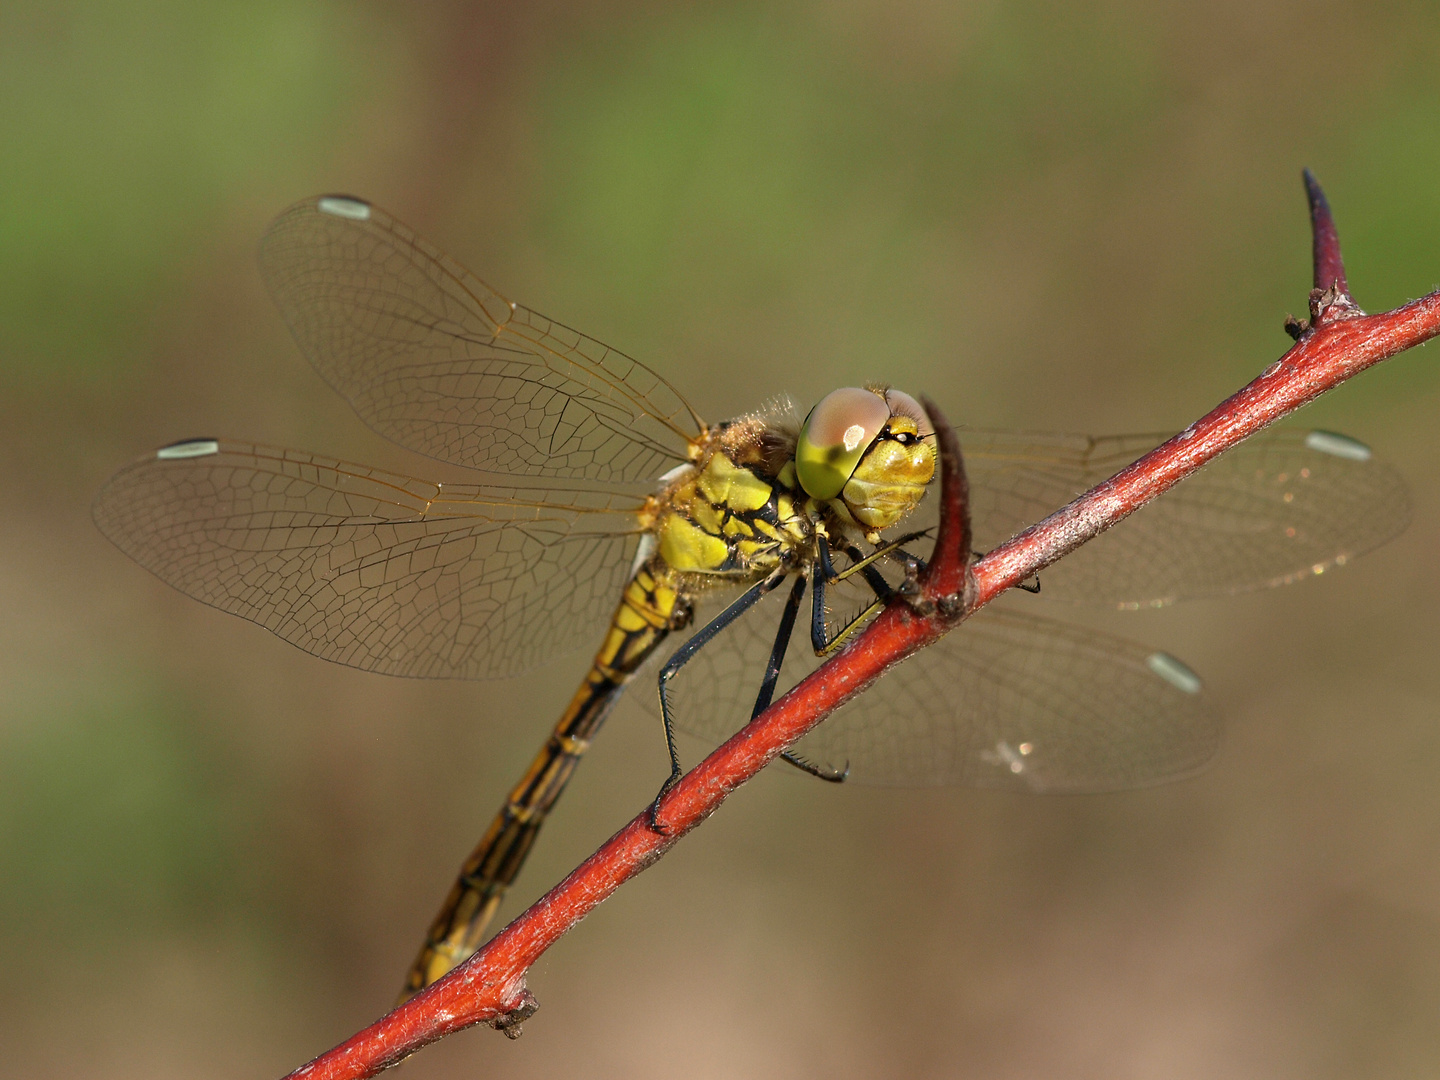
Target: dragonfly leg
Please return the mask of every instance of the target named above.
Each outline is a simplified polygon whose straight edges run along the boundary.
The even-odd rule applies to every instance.
[[[894,593],[893,589],[874,564],[878,555],[892,555],[894,548],[883,552],[878,551],[867,557],[855,545],[847,543],[840,549],[852,560],[852,565],[832,576],[826,584],[845,580],[856,572],[860,572],[871,589],[879,600],[888,601]],[[829,565],[828,549],[825,553],[825,565]]]
[[[790,640],[807,583],[806,575],[799,574],[786,603],[767,665],[766,670],[750,719],[754,719],[769,706]]]
[[[836,572],[831,561],[828,543],[823,535],[818,540],[818,556],[819,568],[816,574],[812,604],[811,639],[816,656],[826,656],[839,647],[854,630],[882,608],[896,592],[873,565],[874,558],[889,554],[896,548],[877,549],[877,553],[865,558],[851,545],[842,550],[856,563],[842,571]],[[828,637],[825,622],[825,588],[830,583],[843,580],[856,571],[860,572],[876,596],[876,600],[832,637]],[[907,541],[914,536],[901,539]]]
[[[866,570],[866,576],[877,596],[887,598],[892,594],[908,598],[919,594],[919,577],[928,567],[926,560],[907,551],[902,545],[926,534],[913,533],[902,537],[893,544],[881,548],[867,558],[852,544],[845,545],[843,550],[854,561],[868,562],[874,558],[882,556],[903,566],[905,573],[904,581],[898,586],[891,586],[872,568]],[[875,585],[877,577],[891,593],[886,593]]]
[[[832,783],[840,783],[845,781],[849,774],[849,763],[847,762],[843,769],[836,769],[832,766],[817,764],[789,751],[785,751],[780,755],[784,760],[802,771],[821,780]]]
[[[900,595],[909,601],[917,599],[920,595],[920,577],[928,567],[927,561],[902,549],[890,552],[890,558],[903,564],[905,574],[904,579],[896,590]]]
[[[751,721],[765,710],[771,702],[796,621],[807,583],[806,575],[798,576],[789,596],[780,622],[762,683],[751,716]],[[841,782],[847,778],[849,770],[848,762],[844,769],[838,771],[832,767],[813,763],[787,750],[780,755],[786,762],[817,778],[830,782]]]
[[[697,632],[671,656],[659,672],[658,684],[664,730],[671,764],[671,773],[659,791],[649,811],[650,826],[655,832],[665,833],[657,818],[661,801],[683,774],[674,735],[674,727],[667,689],[669,682],[689,660],[720,633],[784,580],[790,571],[788,567],[781,567],[749,589]]]
[[[853,559],[853,564],[832,577],[833,581],[843,580],[858,571],[862,571],[880,558],[900,558],[904,561],[911,561],[917,558],[902,550],[904,545],[926,536],[931,531],[927,529],[909,533],[879,546],[867,556],[862,555],[853,544],[846,544],[842,549]],[[866,574],[868,581],[872,575]]]
[[[877,550],[872,557],[883,556],[902,565],[905,572],[904,581],[898,586],[893,588],[894,593],[906,599],[912,599],[919,596],[919,578],[929,566],[926,560],[906,550],[903,545],[928,534],[929,530],[905,535],[893,543]],[[852,545],[848,545],[845,549],[852,559],[860,559],[860,552]]]

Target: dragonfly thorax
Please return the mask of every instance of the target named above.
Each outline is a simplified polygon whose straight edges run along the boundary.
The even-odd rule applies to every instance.
[[[754,431],[738,430],[739,425],[727,425],[710,434],[697,463],[675,472],[664,490],[650,502],[647,524],[655,536],[657,555],[677,572],[749,578],[798,561],[810,547],[815,529],[803,498],[784,477],[787,454],[762,453]]]

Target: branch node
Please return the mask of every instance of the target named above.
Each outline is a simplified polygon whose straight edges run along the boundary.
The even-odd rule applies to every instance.
[[[1337,232],[1328,200],[1312,172],[1307,168],[1303,173],[1312,224],[1313,288],[1309,299],[1310,319],[1304,322],[1287,318],[1286,329],[1296,341],[1305,334],[1327,323],[1365,314],[1354,301],[1349,291]]]
[[[1313,288],[1309,296],[1309,305],[1311,316],[1308,325],[1313,328],[1332,322],[1365,315],[1365,313],[1341,287],[1337,281],[1326,288]]]
[[[523,990],[520,1001],[516,1007],[485,1022],[490,1026],[512,1040],[517,1039],[523,1034],[523,1023],[535,1014],[539,1008],[539,1003],[528,990]]]

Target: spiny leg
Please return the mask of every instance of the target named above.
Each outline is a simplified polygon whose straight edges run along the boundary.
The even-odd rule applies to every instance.
[[[750,719],[754,720],[770,705],[798,615],[807,582],[806,576],[802,573],[797,578],[786,603],[767,665],[765,674]],[[786,762],[817,778],[830,782],[842,782],[848,775],[848,765],[842,770],[813,763],[787,750],[780,755]]]
[[[908,561],[916,558],[904,552],[900,546],[926,534],[920,532],[909,534],[879,548],[869,556],[864,556],[852,545],[846,544],[842,549],[852,560],[852,565],[841,571],[836,571],[831,560],[828,542],[824,536],[817,537],[818,564],[812,606],[811,635],[813,648],[817,656],[827,656],[840,646],[853,631],[878,612],[897,592],[872,564],[881,557],[894,557],[897,551]],[[828,584],[844,580],[857,572],[861,574],[877,598],[832,637],[828,636],[825,621],[825,589]]]
[[[853,564],[842,571],[836,571],[833,565],[828,539],[822,535],[817,538],[818,561],[820,568],[816,583],[817,590],[822,590],[830,584],[845,580],[859,571],[879,598],[888,599],[890,586],[878,569],[874,568],[875,555],[866,558],[854,544],[846,542],[839,547],[851,560]]]
[[[671,656],[659,672],[658,683],[664,729],[672,772],[659,791],[649,811],[649,821],[652,829],[661,833],[657,818],[660,802],[683,774],[675,741],[673,720],[667,690],[668,683],[691,658],[726,628],[782,582],[790,571],[783,566],[749,589],[697,632]]]
[[[918,588],[918,578],[929,567],[926,560],[904,549],[904,545],[929,533],[930,529],[908,534],[878,549],[870,556],[862,558],[862,554],[854,544],[847,543],[841,548],[853,561],[858,560],[866,562],[880,557],[884,557],[901,564],[905,570],[905,581],[899,586],[894,588],[894,592],[904,596]]]
[[[751,716],[751,721],[767,708],[771,702],[807,583],[806,575],[802,573],[797,578],[786,603],[760,688]]]
[[[884,554],[890,559],[900,564],[904,570],[904,578],[898,586],[892,587],[893,593],[909,601],[918,597],[920,593],[919,579],[928,567],[926,560],[909,552],[902,547],[897,546],[888,550]],[[858,552],[846,549],[853,559]]]
[[[849,762],[840,770],[832,766],[818,764],[792,752],[786,751],[780,755],[787,763],[816,778],[829,783],[842,783],[848,779],[849,771]]]
[[[817,537],[817,568],[812,599],[811,640],[812,648],[817,656],[827,655],[845,633],[843,629],[834,638],[830,638],[825,623],[826,600],[825,595],[827,585],[840,579],[839,573],[834,569],[827,539],[823,534]],[[867,582],[876,594],[878,603],[888,599],[889,585],[873,566],[866,566],[862,572]],[[871,611],[868,607],[860,617],[864,617]]]
[[[908,534],[893,543],[876,550],[872,555],[867,557],[852,543],[846,542],[841,548],[853,562],[868,563],[877,558],[883,557],[900,564],[904,569],[904,580],[897,586],[891,586],[874,568],[867,568],[864,572],[868,581],[879,598],[888,600],[893,595],[909,598],[919,594],[919,578],[927,568],[927,561],[907,551],[902,545],[926,534],[921,532]],[[884,589],[876,586],[877,577]]]
[[[858,571],[862,570],[881,558],[896,558],[906,562],[913,561],[917,558],[902,550],[904,545],[928,535],[929,529],[907,533],[896,539],[877,546],[868,556],[861,554],[856,546],[847,542],[841,548],[853,559],[853,564],[834,576],[832,580],[843,580]]]

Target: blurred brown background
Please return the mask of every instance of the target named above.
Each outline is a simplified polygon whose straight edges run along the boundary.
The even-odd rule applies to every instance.
[[[1435,5],[1266,2],[651,4],[64,3],[10,0],[0,10],[0,430],[5,508],[0,540],[0,1073],[28,1077],[252,1077],[282,1074],[383,1012],[455,869],[567,697],[583,655],[519,681],[485,686],[395,681],[330,665],[169,590],[108,546],[89,522],[89,497],[132,456],[186,435],[233,435],[423,472],[425,464],[367,431],[306,365],[263,292],[253,253],[267,221],[295,198],[338,189],[379,201],[507,293],[652,363],[713,420],[786,390],[806,402],[834,386],[878,377],[939,399],[952,419],[975,425],[1106,432],[1180,428],[1281,355],[1285,313],[1303,313],[1311,268],[1300,167],[1312,166],[1332,197],[1358,302],[1381,311],[1440,283],[1440,11]],[[1297,419],[1369,441],[1412,485],[1416,519],[1403,538],[1340,572],[1272,593],[1093,621],[1177,653],[1204,675],[1230,726],[1220,760],[1202,778],[1139,793],[1080,799],[834,788],[767,774],[550,952],[530,979],[543,1008],[517,1043],[478,1028],[406,1064],[407,1076],[1404,1077],[1440,1073],[1440,575],[1440,379],[1434,346],[1400,357],[1322,400]],[[511,916],[644,805],[665,771],[654,724],[628,712],[597,743],[504,910]]]

